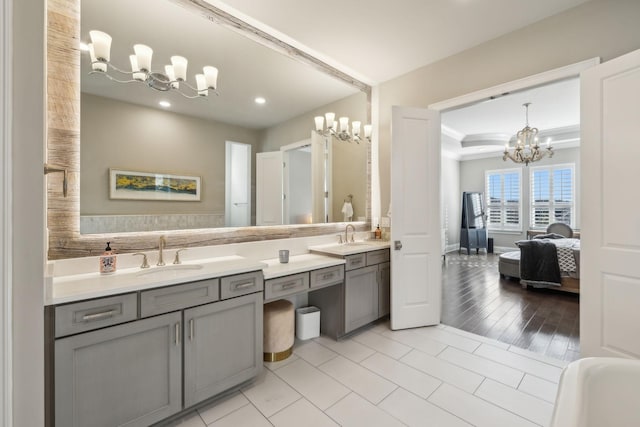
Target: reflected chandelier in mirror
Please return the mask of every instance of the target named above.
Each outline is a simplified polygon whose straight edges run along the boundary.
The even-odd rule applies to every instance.
[[[47,177],[47,224],[49,239],[48,257],[52,259],[94,255],[103,250],[104,238],[108,238],[120,252],[144,251],[156,249],[159,234],[169,234],[171,246],[200,246],[268,239],[309,236],[337,232],[345,225],[333,224],[190,230],[178,230],[167,232],[135,232],[89,235],[80,234],[80,92],[80,83],[78,69],[81,57],[79,48],[80,32],[80,5],[78,0],[48,0],[47,39],[48,96],[47,101],[47,159],[68,170],[69,198],[62,198],[62,177],[55,174]],[[253,27],[248,26],[232,16],[206,3],[196,0],[176,0],[169,2],[189,9],[209,21],[220,23],[250,35],[251,39],[259,39],[261,44],[270,46],[287,55],[343,81],[362,91],[370,103],[370,87]],[[365,217],[370,218],[370,201],[369,188],[371,160],[371,150],[366,144],[366,175],[365,193],[362,198],[366,200]],[[282,140],[280,131],[267,136],[273,141]],[[224,87],[227,93],[227,84],[233,84],[232,80],[225,80]],[[366,222],[359,222],[357,227],[364,230]],[[208,181],[203,184],[205,191],[212,183]],[[369,120],[368,106],[364,120]],[[114,34],[109,28],[102,28],[107,32]],[[221,75],[227,75],[221,68]],[[155,47],[160,47],[142,40]]]

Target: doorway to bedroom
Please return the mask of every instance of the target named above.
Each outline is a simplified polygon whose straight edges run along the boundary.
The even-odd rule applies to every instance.
[[[442,324],[498,340],[516,351],[528,351],[557,359],[570,361],[579,358],[579,298],[577,294],[550,289],[523,288],[513,272],[507,278],[499,268],[500,254],[512,252],[518,269],[519,248],[515,243],[545,232],[548,225],[557,222],[565,223],[575,230],[579,230],[580,206],[580,141],[579,78],[575,77],[491,97],[485,100],[442,112],[441,208],[442,212],[443,258]],[[506,144],[513,148],[515,133],[526,125],[539,129],[538,136],[543,153],[548,143],[554,155],[526,165],[503,159]],[[469,230],[462,229],[462,192],[481,193],[483,221],[488,239],[468,249],[468,240],[460,237]],[[579,275],[579,262],[573,268],[572,275]]]

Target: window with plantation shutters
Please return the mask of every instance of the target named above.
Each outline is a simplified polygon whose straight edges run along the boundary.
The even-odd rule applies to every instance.
[[[487,212],[487,228],[493,230],[522,231],[521,208],[521,198],[522,188],[521,169],[502,169],[504,170],[485,171],[485,192]]]
[[[545,167],[532,167],[530,171],[531,197],[530,203],[531,209],[530,224],[531,228],[545,229],[550,223],[561,222],[574,228],[575,220],[575,191],[574,172],[575,168],[574,164],[564,164]]]

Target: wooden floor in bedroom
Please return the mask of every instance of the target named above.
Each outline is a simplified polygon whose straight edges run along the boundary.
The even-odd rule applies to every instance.
[[[571,361],[579,358],[579,296],[546,289],[523,289],[517,280],[508,280],[499,276],[498,269],[498,254],[473,254],[469,255],[453,252],[446,255],[443,265],[443,298],[442,323],[470,332],[498,340],[517,347],[558,359]]]

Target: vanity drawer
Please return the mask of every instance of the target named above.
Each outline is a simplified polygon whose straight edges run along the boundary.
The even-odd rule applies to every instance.
[[[344,279],[344,269],[343,265],[340,265],[316,270],[310,272],[310,286],[311,288],[334,284],[342,282]]]
[[[382,249],[384,250],[379,250],[368,252],[366,254],[366,265],[368,266],[388,262],[390,258],[390,254],[388,249]]]
[[[141,292],[140,297],[140,307],[141,317],[146,317],[178,310],[219,300],[219,279],[216,278],[160,288]]]
[[[221,278],[221,299],[226,299],[261,291],[263,290],[263,276],[261,271],[247,273]]]
[[[55,336],[56,338],[68,335],[89,331],[130,321],[137,319],[137,298],[135,293],[130,293],[121,295],[59,306],[55,307]]]
[[[366,267],[366,253],[361,253],[359,254],[345,256],[346,263],[345,268],[346,272],[347,271],[358,268]]]
[[[300,292],[309,289],[309,273],[302,273],[293,275],[271,279],[265,281],[265,300],[270,300],[275,299]]]

